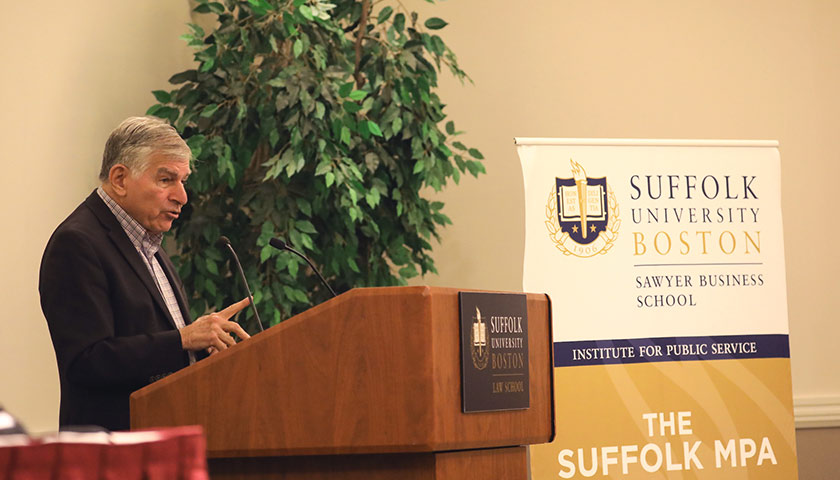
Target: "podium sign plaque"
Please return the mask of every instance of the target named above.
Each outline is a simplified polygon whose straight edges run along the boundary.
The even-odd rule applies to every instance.
[[[482,292],[459,292],[461,332],[462,402],[463,413],[525,409],[529,408],[529,380],[527,312],[526,296],[522,294],[509,294]]]

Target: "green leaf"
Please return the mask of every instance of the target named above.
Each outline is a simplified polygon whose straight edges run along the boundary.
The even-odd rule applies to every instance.
[[[265,15],[268,11],[273,10],[273,6],[265,0],[248,0],[248,2],[252,7],[254,12],[257,16],[261,16]]]
[[[448,121],[450,122],[447,122],[445,127],[447,134],[451,135],[455,134],[455,130],[454,123],[453,121]]]
[[[202,117],[206,118],[212,116],[218,109],[220,107],[216,104],[209,104],[203,108],[200,114],[200,117]]]
[[[206,258],[206,267],[208,272],[214,275],[218,275],[219,273],[216,263],[216,262],[209,258]]]
[[[177,109],[168,106],[164,106],[158,109],[157,109],[154,115],[160,118],[168,120],[173,123],[177,118],[179,113]]]
[[[188,27],[193,31],[195,37],[198,38],[202,38],[205,36],[205,32],[201,26],[197,24],[193,23],[188,23]]]
[[[342,142],[349,146],[351,142],[351,135],[350,131],[347,126],[342,126],[341,131],[340,137]]]
[[[275,249],[271,246],[270,245],[266,245],[261,249],[260,254],[260,263],[264,263],[265,261],[269,259],[274,252]]]
[[[483,160],[484,158],[480,151],[474,148],[470,148],[469,150],[469,154],[474,158],[478,159],[479,160]]]
[[[307,200],[303,198],[298,198],[296,202],[301,212],[310,217],[312,216],[312,208],[311,203]]]
[[[355,82],[348,82],[343,84],[339,87],[339,88],[338,92],[341,97],[346,97],[353,91],[354,83]]]
[[[400,13],[399,13],[394,17],[394,21],[393,24],[396,31],[401,33],[403,31],[405,24],[405,18],[404,14]]]
[[[424,22],[425,27],[434,30],[443,29],[448,23],[442,19],[435,17],[431,18],[427,19],[425,23]]]
[[[349,113],[353,114],[361,110],[362,107],[358,104],[353,102],[347,101],[346,100],[343,104],[343,109]]]
[[[237,119],[241,119],[244,118],[247,112],[247,106],[242,98],[237,99],[238,106]]]
[[[193,34],[184,34],[178,37],[181,38],[179,39],[186,41],[190,47],[191,46],[196,47],[201,45],[201,40],[196,38]]]
[[[210,278],[206,278],[204,284],[206,290],[213,296],[217,295],[217,288],[215,284]]]
[[[484,166],[480,163],[469,159],[466,163],[467,168],[471,174],[475,177],[477,177],[479,173],[486,173]]]
[[[364,176],[359,169],[354,163],[349,163],[348,167],[355,177],[360,181],[364,179]],[[363,190],[364,188],[360,182],[356,182],[356,186],[358,190]],[[346,160],[350,161],[349,159]]]
[[[375,122],[368,120],[367,122],[367,126],[369,130],[373,135],[380,136],[380,137],[383,135],[380,129],[380,128]]]
[[[416,267],[412,263],[403,267],[399,271],[399,275],[404,278],[412,278],[417,276],[418,274]]]
[[[389,6],[384,7],[379,13],[377,20],[377,24],[381,24],[388,20],[393,12],[393,8]]]
[[[370,152],[365,153],[365,165],[370,172],[375,171],[378,167],[380,163],[380,158],[376,153]],[[378,178],[374,180],[374,184],[379,188],[377,181],[383,185],[384,191],[387,191],[387,187],[384,187],[384,182],[382,182]]]
[[[303,291],[299,289],[295,289],[293,290],[294,296],[294,298],[298,301],[302,303],[308,303],[309,299]]]
[[[295,223],[295,228],[301,232],[314,234],[318,232],[317,231],[310,221],[304,220],[296,220]]]
[[[294,42],[293,47],[293,53],[295,58],[299,57],[301,54],[303,50],[303,43],[301,39],[298,39]]]
[[[169,93],[165,91],[161,90],[156,90],[152,92],[155,97],[157,101],[163,104],[168,103],[171,101],[171,97]]]
[[[366,201],[370,207],[376,207],[380,200],[380,194],[378,190],[373,189],[366,192],[365,197]]]
[[[349,94],[349,98],[355,101],[358,101],[364,99],[367,95],[367,93],[363,91],[359,90],[354,90]]]
[[[437,35],[433,35],[431,39],[432,47],[432,51],[440,56],[444,55],[446,47],[441,38]]]
[[[169,79],[169,83],[174,84],[179,84],[190,81],[196,81],[196,70],[188,70],[174,75]]]
[[[335,175],[334,173],[330,171],[325,174],[325,183],[327,188],[328,188],[334,183],[335,179]]]
[[[214,58],[210,58],[202,62],[199,72],[207,72],[211,70],[215,65],[215,60]]]
[[[316,169],[315,174],[315,176],[318,176],[323,175],[332,170],[332,165],[330,161],[326,159],[319,163],[319,164]]]
[[[363,121],[358,124],[358,131],[362,138],[366,140],[369,139],[371,134],[367,121]]]
[[[299,10],[301,14],[306,20],[311,21],[314,19],[311,8],[307,5],[304,4],[299,7]]]

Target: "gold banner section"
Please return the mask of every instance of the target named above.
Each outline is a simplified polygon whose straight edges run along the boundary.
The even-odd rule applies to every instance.
[[[532,478],[536,480],[602,478],[625,479],[695,479],[734,480],[738,479],[789,480],[797,478],[794,422],[791,391],[790,360],[786,358],[703,361],[573,367],[555,368],[557,437],[553,443],[531,447]]]

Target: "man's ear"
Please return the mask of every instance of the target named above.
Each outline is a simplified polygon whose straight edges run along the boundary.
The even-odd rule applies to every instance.
[[[114,164],[109,171],[109,182],[115,194],[119,196],[124,196],[126,193],[126,180],[131,174],[130,170],[124,164]]]

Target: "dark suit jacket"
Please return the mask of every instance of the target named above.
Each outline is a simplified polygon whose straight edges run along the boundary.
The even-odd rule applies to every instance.
[[[117,220],[99,196],[94,191],[55,231],[49,241],[42,259],[39,284],[42,309],[47,320],[57,359],[61,387],[60,426],[79,425],[98,425],[114,431],[129,428],[129,393],[189,364],[188,356],[181,346],[180,335],[149,271]],[[182,284],[168,256],[162,250],[156,255],[174,290],[185,321],[190,322]]]

